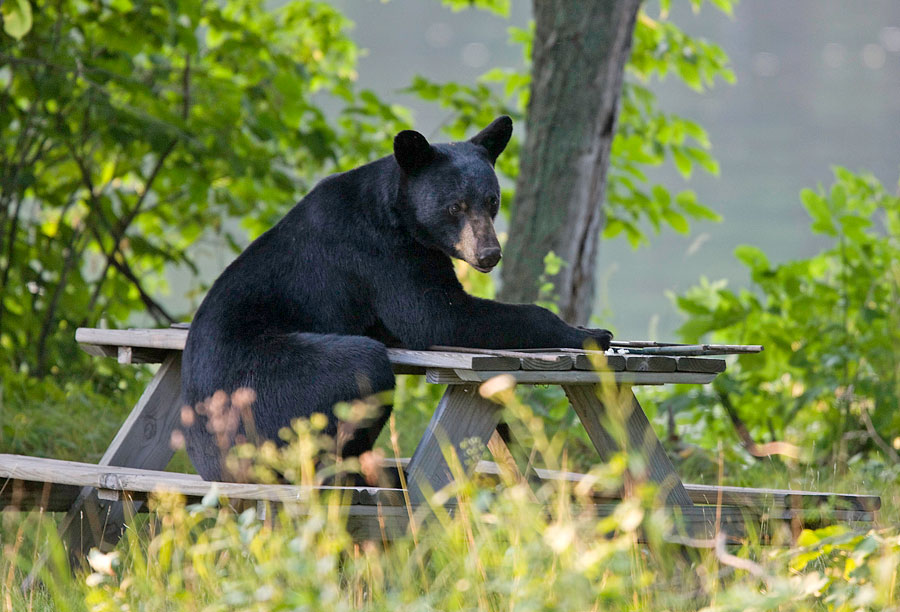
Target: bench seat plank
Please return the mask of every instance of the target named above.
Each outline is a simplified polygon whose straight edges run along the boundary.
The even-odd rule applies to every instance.
[[[281,502],[303,500],[311,494],[310,487],[275,484],[252,484],[204,481],[196,475],[94,464],[17,455],[0,454],[0,480],[23,481],[80,487],[91,487],[106,491],[149,493],[160,491],[170,491],[193,497],[203,497],[215,489],[216,493],[226,498]],[[396,505],[402,503],[402,490],[370,487],[345,487],[323,486],[315,488],[320,492],[330,491],[349,494],[349,504],[368,505]]]

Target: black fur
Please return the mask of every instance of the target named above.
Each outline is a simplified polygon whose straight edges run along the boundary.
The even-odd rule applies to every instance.
[[[454,273],[451,257],[472,257],[458,248],[467,222],[474,229],[473,253],[495,238],[491,221],[498,211],[500,190],[492,165],[510,138],[511,121],[503,116],[468,142],[431,145],[418,132],[402,132],[395,140],[395,154],[322,181],[275,226],[252,243],[216,280],[192,321],[182,364],[184,402],[200,409],[186,430],[187,450],[198,471],[205,479],[229,478],[219,465],[222,455],[202,404],[216,392],[250,388],[256,392],[251,428],[259,438],[278,440],[277,433],[294,419],[320,412],[329,416],[328,434],[334,435],[338,426],[333,404],[393,388],[393,377],[385,345],[424,349],[435,344],[488,348],[543,347],[582,347],[589,338],[606,348],[612,335],[604,330],[586,330],[568,325],[546,309],[531,305],[507,305],[466,295]],[[346,456],[368,451],[390,412],[389,406],[363,424],[340,451]],[[242,425],[234,435],[249,434]]]

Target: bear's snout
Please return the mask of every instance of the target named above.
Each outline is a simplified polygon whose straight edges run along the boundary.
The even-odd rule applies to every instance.
[[[501,258],[501,248],[498,246],[489,246],[479,250],[476,255],[478,264],[478,267],[488,269],[492,268],[497,265]]]

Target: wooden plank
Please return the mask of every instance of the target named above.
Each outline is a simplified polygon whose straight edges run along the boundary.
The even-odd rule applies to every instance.
[[[167,328],[161,329],[129,329],[123,330],[111,329],[77,328],[76,333],[76,341],[81,344],[95,345],[124,346],[174,350],[184,350],[188,330]]]
[[[100,465],[111,466],[137,467],[160,470],[168,464],[174,452],[170,445],[171,435],[180,417],[181,365],[181,354],[173,351],[159,369],[100,460]],[[100,503],[97,498],[96,490],[86,486],[60,525],[60,535],[68,541],[70,554],[86,553],[93,546],[104,548],[114,545],[120,535],[125,519],[125,506],[121,503]],[[84,529],[82,523],[84,504],[97,507],[102,514],[102,532],[97,532],[92,528]]]
[[[153,470],[102,465],[14,455],[0,454],[0,479],[97,488],[110,491],[150,493],[160,491],[171,491],[194,497],[202,497],[214,490],[219,496],[231,499],[259,500],[281,502],[295,501],[307,499],[312,493],[334,493],[346,495],[345,503],[365,505],[398,505],[403,503],[402,490],[371,487],[345,487],[329,486],[309,487],[281,484],[256,484],[204,481],[199,476]]]
[[[537,354],[530,357],[521,358],[521,367],[524,370],[537,371],[561,371],[572,370],[574,366],[575,356],[555,354]]]
[[[488,349],[445,346],[434,346],[431,350],[442,350],[463,353],[472,353],[511,357],[521,360],[521,368],[528,370],[567,370],[572,369],[574,361],[573,356],[563,354],[555,349],[525,349],[521,350],[499,349]]]
[[[409,464],[407,478],[410,500],[415,505],[424,503],[431,492],[438,492],[452,481],[452,475],[444,453],[444,448],[454,453],[465,466],[467,455],[462,442],[474,440],[486,446],[499,423],[502,407],[482,397],[478,391],[478,385],[450,385],[441,399]]]
[[[881,508],[881,499],[878,495],[847,494],[780,489],[768,489],[706,485],[684,483],[684,487],[694,504],[716,505],[721,490],[721,504],[754,508],[758,511],[768,511],[774,509],[792,509],[809,510],[811,506],[826,505],[840,511],[875,512]],[[579,482],[585,478],[584,474],[536,468],[531,469],[540,480],[564,480],[575,483]],[[494,462],[481,461],[476,468],[476,472],[487,475],[499,475],[500,468]]]
[[[826,505],[837,509],[870,512],[879,510],[881,506],[880,496],[870,495],[842,494],[799,490],[737,487],[726,486],[700,485],[685,485],[697,503],[716,504],[720,491],[723,504],[763,507],[772,506],[789,509],[809,509],[810,505]]]
[[[683,372],[708,373],[720,373],[725,371],[726,367],[726,362],[722,359],[717,359],[693,357],[676,357],[676,371]]]
[[[676,372],[676,361],[673,357],[659,356],[626,355],[626,370],[634,372]]]
[[[603,373],[576,370],[564,371],[531,371],[527,370],[511,371],[474,371],[459,369],[452,370],[448,369],[428,368],[426,372],[426,380],[431,383],[440,384],[468,384],[485,381],[502,374],[509,374],[520,384],[565,384],[570,385],[595,384],[605,379]],[[680,372],[612,372],[611,377],[615,382],[636,385],[658,385],[671,383],[686,384],[707,384],[715,378],[716,374]]]
[[[499,349],[477,348],[437,345],[429,347],[429,351],[444,351],[458,353],[472,353],[482,355],[492,355],[508,357],[513,357],[518,359],[527,358],[534,358],[536,353],[554,352],[554,349]],[[547,356],[541,355],[536,358],[541,359],[554,360],[553,356]]]
[[[388,349],[388,355],[392,364],[409,366],[468,369],[477,371],[486,370],[504,371],[509,370],[518,370],[520,366],[520,360],[514,357],[491,355],[484,355],[468,353],[456,353],[441,351],[418,351],[403,349]]]
[[[624,417],[629,449],[637,451],[646,461],[646,478],[657,484],[664,494],[668,505],[691,507],[693,504],[659,440],[633,393],[629,393],[628,404]],[[610,417],[609,412],[597,396],[594,388],[577,385],[562,385],[572,406],[578,415],[594,445],[603,460],[607,460],[619,449],[619,445],[604,427],[603,422]]]
[[[132,359],[137,362],[139,354],[147,359],[158,358],[164,354],[158,351],[183,351],[188,331],[182,328],[117,330],[86,328],[78,328],[76,332],[76,339],[88,353],[98,356],[118,356],[120,347],[127,347],[133,349]],[[398,366],[460,368],[476,370],[519,370],[519,359],[515,357],[485,354],[466,354],[443,351],[416,351],[404,349],[388,349],[389,360]]]
[[[626,368],[625,356],[616,354],[604,354],[609,371],[624,371]],[[594,361],[591,359],[591,355],[586,352],[584,353],[575,355],[575,361],[574,366],[576,370],[595,371]]]

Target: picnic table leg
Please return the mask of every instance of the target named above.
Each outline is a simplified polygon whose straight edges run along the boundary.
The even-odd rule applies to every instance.
[[[438,491],[452,481],[452,475],[441,446],[453,449],[462,463],[466,466],[466,454],[463,444],[470,439],[478,442],[483,448],[491,438],[500,419],[502,406],[480,396],[477,383],[476,384],[449,385],[435,411],[420,442],[411,459],[407,469],[407,477],[410,500],[413,505],[424,503],[430,491]]]
[[[103,465],[161,470],[165,468],[174,454],[171,444],[172,431],[179,423],[181,403],[181,351],[173,351],[165,359],[99,462]],[[59,530],[62,540],[68,543],[70,558],[74,559],[95,547],[105,549],[113,547],[120,537],[125,520],[133,509],[126,508],[127,501],[107,501],[99,498],[97,489],[84,487],[60,525]]]
[[[642,408],[632,392],[628,390],[620,394],[618,399],[629,405],[623,412],[624,424],[627,435],[627,444],[634,449],[639,449],[647,464],[646,478],[659,485],[660,491],[664,492],[667,505],[687,507],[693,506],[691,499],[648,420]],[[595,385],[562,385],[573,408],[578,415],[595,447],[603,460],[607,460],[620,449],[619,445],[602,424],[604,417],[609,417],[609,412],[597,394]]]

